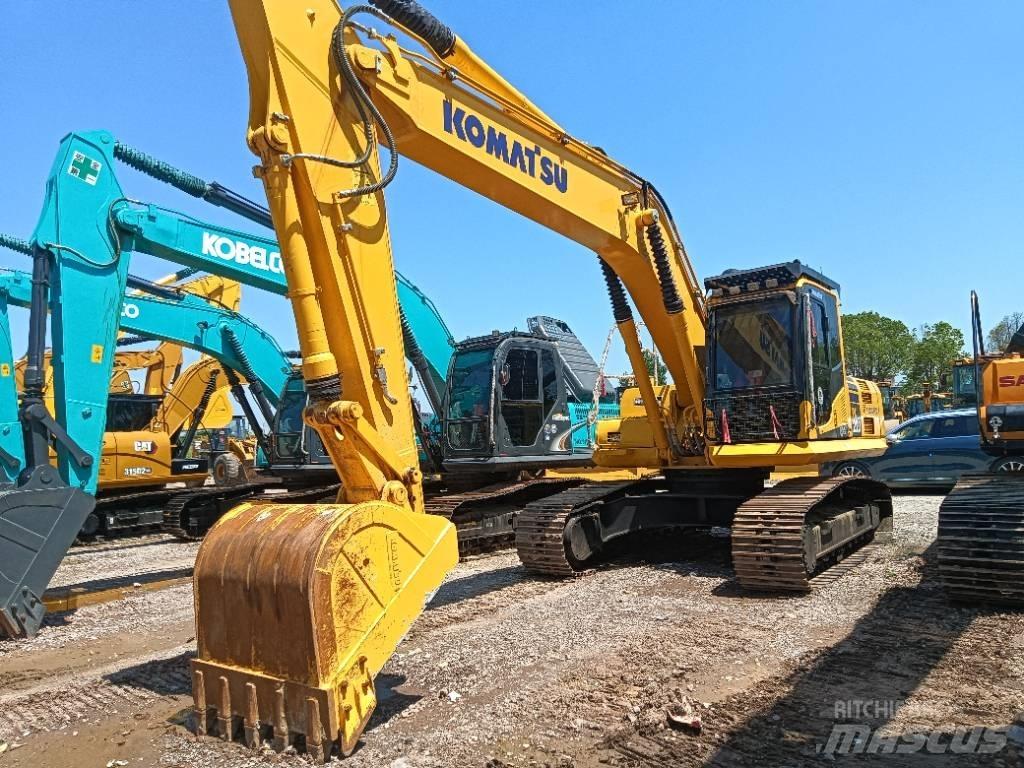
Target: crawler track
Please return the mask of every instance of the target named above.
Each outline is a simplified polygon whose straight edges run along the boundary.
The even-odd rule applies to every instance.
[[[512,519],[516,508],[535,500],[539,496],[547,497],[583,483],[582,479],[546,478],[532,478],[502,482],[458,493],[428,494],[425,504],[426,513],[443,516],[457,526],[460,558],[498,551],[513,546],[515,541]]]
[[[1024,475],[1012,474],[965,475],[940,506],[937,538],[939,574],[948,595],[955,600],[993,602],[1024,606]]]
[[[567,577],[580,573],[583,569],[580,564],[575,562],[568,550],[565,535],[566,528],[571,518],[584,513],[590,505],[615,495],[634,484],[633,483],[593,483],[570,489],[527,505],[516,520],[515,543],[519,558],[528,571],[536,574],[555,577]]]
[[[168,502],[163,511],[163,530],[182,540],[194,541],[201,539],[217,519],[231,507],[244,502],[261,501],[272,503],[303,503],[320,501],[336,496],[341,483],[319,486],[277,494],[265,494],[274,485],[263,483],[254,483],[230,487],[212,487],[180,492]]]
[[[837,562],[871,541],[881,522],[891,518],[891,497],[887,489],[878,483],[860,478],[811,478],[786,479],[739,506],[732,527],[732,556],[738,582],[746,589],[780,592],[806,592],[812,589],[812,577],[826,566]],[[848,533],[819,553],[810,545],[815,531],[827,532],[829,521],[859,508],[864,511],[851,514],[857,522]]]

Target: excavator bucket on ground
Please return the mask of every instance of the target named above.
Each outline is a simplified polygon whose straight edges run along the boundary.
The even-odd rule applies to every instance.
[[[343,756],[351,753],[376,704],[373,679],[458,559],[455,529],[444,519],[413,512],[380,500],[351,504],[286,505],[242,504],[227,514],[208,532],[198,555],[194,574],[198,656],[193,662],[193,687],[197,732],[232,740],[241,727],[246,744],[255,748],[268,735],[278,751],[300,738],[314,759],[329,760],[334,742]]]
[[[3,557],[0,561],[0,636],[17,637],[33,637],[41,627],[45,611],[42,596],[52,576],[95,504],[95,497],[62,483],[55,468],[43,465],[35,468],[30,477],[18,486],[6,486],[0,496],[0,541],[3,545]]]

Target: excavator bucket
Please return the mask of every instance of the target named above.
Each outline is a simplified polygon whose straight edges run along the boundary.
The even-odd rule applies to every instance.
[[[65,486],[53,467],[43,466],[35,469],[22,485],[0,487],[0,636],[19,637],[32,637],[39,631],[45,611],[42,596],[49,582],[95,504],[95,498],[78,489]]]
[[[197,734],[232,740],[241,727],[247,746],[256,747],[269,735],[278,751],[297,741],[317,760],[329,759],[334,741],[342,755],[351,754],[377,702],[372,681],[458,558],[455,530],[445,519],[411,512],[381,500],[355,504],[303,505],[241,504],[218,521],[206,536],[198,554],[194,576],[198,655],[192,664]]]

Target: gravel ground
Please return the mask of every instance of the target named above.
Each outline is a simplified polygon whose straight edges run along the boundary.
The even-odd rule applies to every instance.
[[[124,538],[108,541],[74,546],[65,558],[51,582],[51,588],[71,586],[99,580],[136,577],[177,569],[188,568],[193,565],[199,546],[199,542],[183,542],[165,533],[136,538]]]
[[[696,536],[679,543],[671,562],[616,563],[580,579],[562,582],[527,578],[513,554],[500,554],[459,564],[376,681],[380,705],[349,768],[450,766],[515,767],[821,765],[826,760],[813,749],[830,735],[836,700],[899,700],[902,704],[874,725],[898,734],[921,725],[951,732],[956,726],[1008,726],[1024,707],[1024,616],[948,605],[935,584],[931,550],[940,498],[932,496],[897,497],[893,540],[877,545],[848,575],[808,596],[780,599],[744,595],[732,585],[727,540]],[[196,739],[188,732],[188,656],[193,650],[190,587],[181,587],[79,611],[48,627],[31,643],[0,644],[0,740],[20,746],[0,758],[12,765],[105,765],[111,760],[128,760],[130,765],[243,768],[305,764],[300,756],[251,754],[240,745]],[[1013,743],[995,755],[909,755],[907,765],[1021,765]],[[668,728],[666,713],[691,706],[703,721],[700,733]]]

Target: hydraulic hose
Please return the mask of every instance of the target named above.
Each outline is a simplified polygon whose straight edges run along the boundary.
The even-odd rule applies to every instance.
[[[0,233],[0,246],[4,247],[10,250],[30,256],[32,255],[32,248],[29,242],[13,236],[2,233]]]
[[[253,395],[261,412],[268,424],[273,423],[274,410],[268,401],[262,386],[241,343],[233,329],[224,326],[223,332],[239,363],[240,372],[245,376],[249,383],[250,391]]]
[[[355,160],[343,160],[316,153],[298,153],[281,157],[286,164],[299,159],[345,168],[362,168],[369,162],[376,142],[373,129],[374,122],[379,127],[390,157],[388,169],[379,181],[355,188],[339,191],[337,195],[343,198],[357,197],[375,193],[389,185],[397,173],[398,163],[397,143],[393,133],[352,68],[352,64],[347,54],[344,33],[352,18],[358,14],[369,14],[391,25],[395,20],[382,11],[370,5],[355,5],[346,10],[334,30],[331,45],[331,54],[345,84],[347,92],[351,95],[363,126],[365,148]]]
[[[600,265],[605,280],[613,312],[613,318],[617,324],[633,320],[633,314],[626,297],[625,290],[619,277],[603,258],[599,258]]]
[[[114,156],[131,167],[156,179],[164,182],[192,196],[231,211],[253,222],[272,229],[273,225],[269,210],[265,207],[231,190],[216,182],[209,182],[118,141],[114,146]]]
[[[652,253],[661,289],[665,309],[668,314],[677,314],[683,311],[684,306],[678,292],[672,272],[668,252],[661,229],[656,220],[646,226],[646,234]]]
[[[414,0],[369,0],[370,4],[379,9],[422,39],[442,60],[453,53],[456,43],[456,36],[450,28]]]

